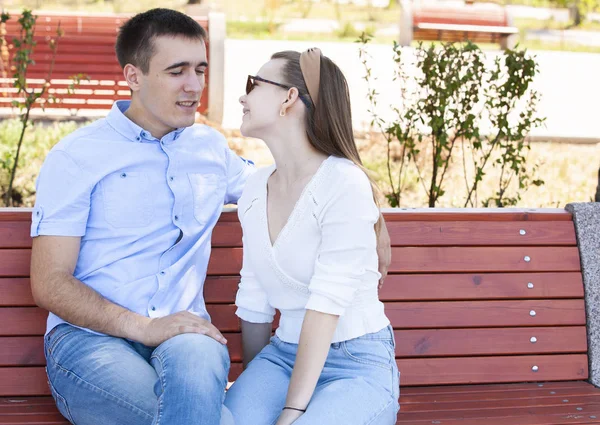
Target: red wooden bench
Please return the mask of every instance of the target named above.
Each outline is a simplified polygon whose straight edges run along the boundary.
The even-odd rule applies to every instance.
[[[42,88],[51,65],[52,56],[48,41],[56,38],[56,31],[59,23],[65,35],[58,41],[58,48],[53,71],[50,92],[60,99],[60,103],[46,103],[46,109],[68,109],[74,114],[81,110],[109,110],[115,100],[130,98],[130,91],[123,79],[123,74],[115,53],[115,43],[119,28],[131,15],[82,15],[44,12],[35,14],[38,16],[35,35],[36,45],[33,57],[35,64],[31,66],[28,75],[29,83],[32,88]],[[218,14],[210,14],[209,17],[198,17],[194,18],[209,32],[211,44],[207,44],[209,63],[206,77],[208,82],[212,73],[223,74],[223,54],[214,49],[223,50],[224,28],[221,22],[215,22],[223,17]],[[204,92],[201,100],[200,113],[208,114],[210,105],[212,117],[219,122],[222,111],[222,77],[212,79]],[[12,72],[8,70],[0,85],[0,107],[9,107],[16,94],[16,90],[12,84]],[[10,57],[14,54],[13,39],[18,36],[18,12],[13,12],[5,27]],[[75,88],[74,93],[67,93],[72,82],[71,77],[78,74],[85,74],[90,80],[83,80]]]
[[[518,33],[518,29],[512,25],[512,20],[504,7],[494,4],[467,4],[463,6],[451,6],[439,4],[433,5],[426,3],[414,5],[406,0],[403,5],[400,33],[401,45],[409,45],[412,40],[455,42],[470,41],[476,43],[498,43],[502,49],[512,48],[514,44],[514,36]]]
[[[587,382],[588,368],[585,304],[579,253],[571,214],[561,210],[527,211],[521,210],[459,211],[427,210],[388,212],[386,218],[393,245],[393,257],[390,273],[380,294],[395,330],[397,362],[401,372],[401,409],[397,424],[525,425],[600,423],[600,391]],[[29,236],[30,212],[6,212],[0,212],[0,424],[65,424],[50,398],[44,370],[43,341],[46,313],[34,305],[29,288],[30,240]],[[213,239],[214,245],[205,292],[209,313],[228,339],[232,363],[230,379],[235,379],[241,370],[240,326],[233,307],[242,255],[240,227],[235,212],[225,212],[215,230]]]

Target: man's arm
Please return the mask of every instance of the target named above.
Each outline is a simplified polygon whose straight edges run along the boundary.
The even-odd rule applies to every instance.
[[[140,315],[109,301],[73,276],[79,253],[80,237],[40,236],[33,239],[31,266],[31,287],[34,299],[37,305],[52,312],[71,324],[114,336],[134,340],[149,346],[156,346],[174,336],[183,333],[199,333],[208,335],[220,342],[226,343],[225,339],[215,327],[207,321],[187,312],[182,312],[161,318],[153,319]]]

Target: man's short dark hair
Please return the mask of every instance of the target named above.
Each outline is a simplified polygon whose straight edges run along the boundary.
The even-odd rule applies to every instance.
[[[144,74],[148,73],[151,59],[154,53],[154,38],[161,36],[180,36],[194,40],[206,40],[207,36],[206,31],[191,17],[183,13],[174,10],[162,8],[156,8],[145,12],[135,15],[120,27],[115,47],[118,60],[122,68],[129,63],[141,69]]]

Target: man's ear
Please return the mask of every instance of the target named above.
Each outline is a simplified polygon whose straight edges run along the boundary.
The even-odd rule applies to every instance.
[[[123,73],[126,81],[130,89],[135,92],[139,90],[141,81],[140,80],[142,73],[140,69],[131,64],[127,64],[123,69]]]

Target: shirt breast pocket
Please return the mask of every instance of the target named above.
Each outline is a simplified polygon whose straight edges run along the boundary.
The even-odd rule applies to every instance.
[[[106,221],[112,226],[122,228],[127,228],[144,227],[150,224],[154,216],[154,207],[152,202],[151,189],[151,183],[148,174],[141,172],[120,171],[106,176],[102,183]]]
[[[202,225],[206,225],[214,216],[220,213],[224,203],[226,186],[225,181],[225,177],[217,174],[187,173],[190,181],[193,199],[193,211],[195,219]]]

